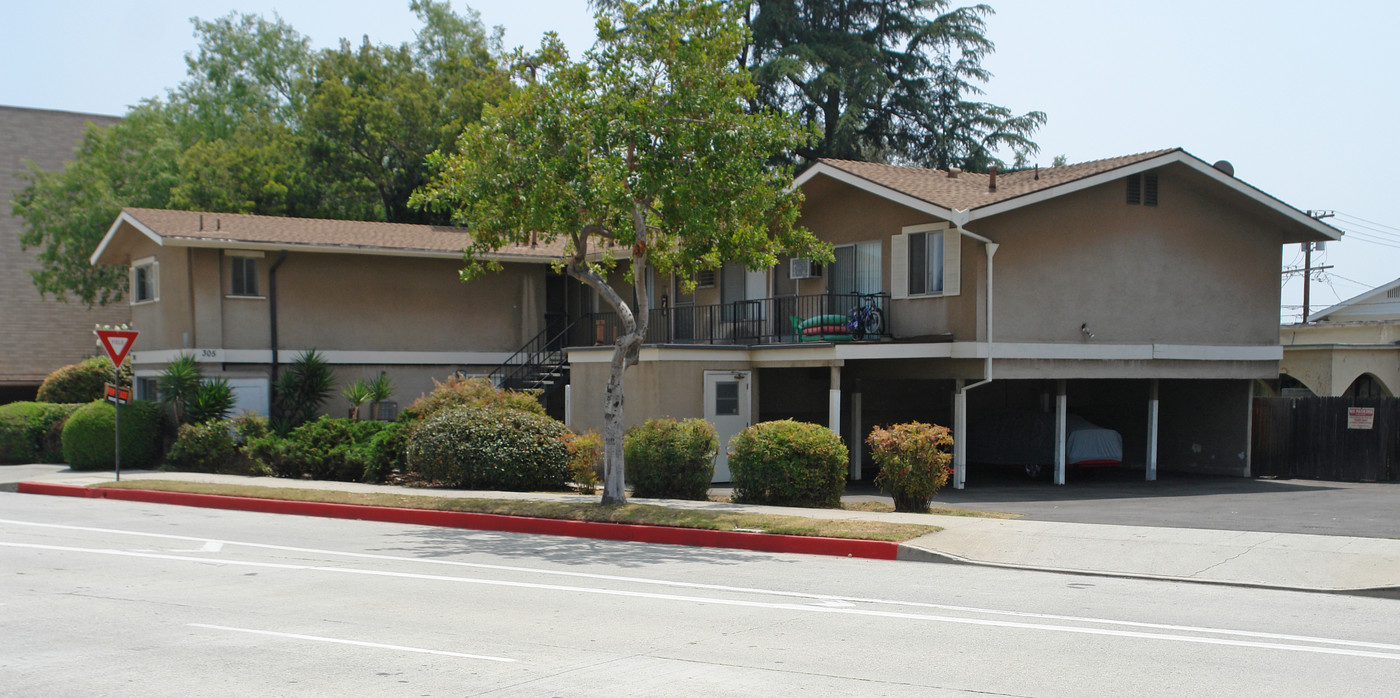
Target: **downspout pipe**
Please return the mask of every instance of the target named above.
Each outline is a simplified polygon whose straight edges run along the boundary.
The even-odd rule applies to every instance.
[[[967,391],[988,384],[994,380],[992,355],[994,335],[993,313],[994,305],[994,256],[1000,245],[985,237],[968,231],[964,227],[970,218],[969,210],[955,211],[954,223],[960,234],[982,242],[986,250],[987,276],[987,290],[985,306],[986,352],[983,378],[975,383],[964,385],[960,379],[955,393],[954,420],[954,468],[953,485],[955,489],[963,489],[965,485],[966,463],[966,453]]]
[[[271,398],[269,407],[273,417],[280,416],[275,414],[276,394],[279,373],[278,350],[277,297],[276,273],[287,257],[287,251],[283,250],[268,268],[268,291],[270,334],[271,364],[271,378],[269,394]]]

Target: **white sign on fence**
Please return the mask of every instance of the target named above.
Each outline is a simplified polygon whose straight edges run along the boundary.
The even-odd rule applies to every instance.
[[[1373,429],[1375,414],[1375,408],[1348,407],[1347,429],[1352,430],[1369,430]]]

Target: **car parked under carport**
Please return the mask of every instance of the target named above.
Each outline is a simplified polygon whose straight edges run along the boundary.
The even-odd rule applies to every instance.
[[[1040,478],[1053,470],[1055,462],[1055,413],[1030,410],[1002,410],[986,414],[968,426],[968,462],[974,466],[1014,466],[1022,469],[1029,478]],[[1122,436],[1115,430],[1097,426],[1077,414],[1066,414],[1066,466],[1079,468],[1121,465],[1123,458]]]

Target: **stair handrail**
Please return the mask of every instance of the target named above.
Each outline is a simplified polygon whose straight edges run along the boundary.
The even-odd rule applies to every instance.
[[[535,356],[546,353],[545,348],[554,344],[555,340],[564,339],[579,321],[575,319],[553,335],[549,335],[550,328],[546,327],[528,341],[524,345],[488,374],[488,379],[496,385],[502,385],[531,366],[543,366],[545,362],[534,360]]]

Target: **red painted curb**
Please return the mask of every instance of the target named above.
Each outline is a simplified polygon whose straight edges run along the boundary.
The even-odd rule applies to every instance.
[[[599,522],[589,522],[491,514],[295,501],[119,488],[102,488],[48,483],[22,482],[17,485],[19,493],[107,499],[269,513],[286,514],[507,532],[567,536],[622,541],[739,549],[763,552],[800,553],[888,560],[896,559],[899,544],[892,542],[726,531]]]

